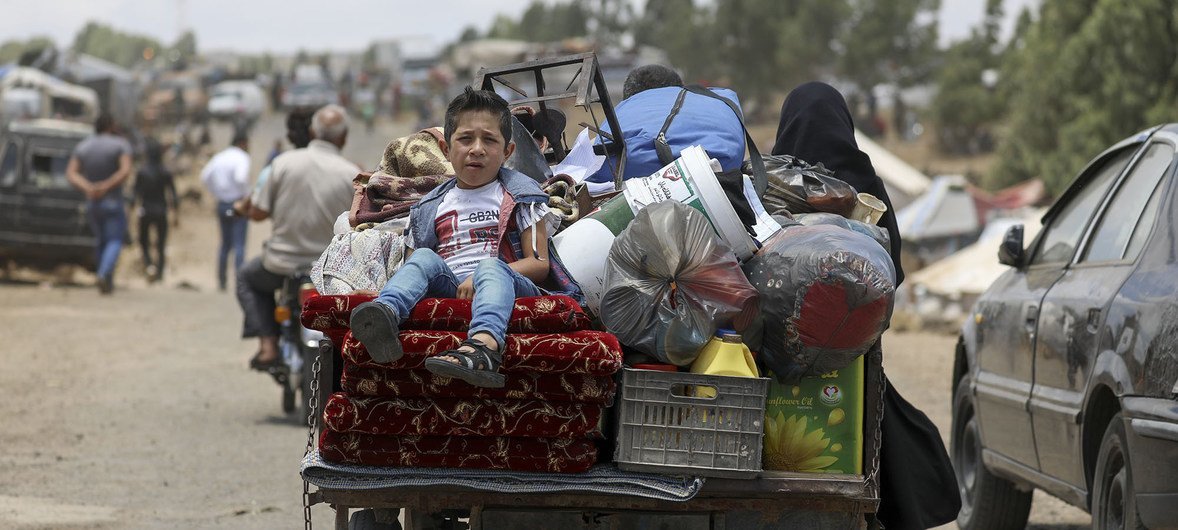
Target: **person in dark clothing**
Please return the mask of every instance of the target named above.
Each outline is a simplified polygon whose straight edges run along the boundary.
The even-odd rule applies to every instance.
[[[166,169],[162,161],[163,147],[153,138],[146,138],[145,143],[145,165],[137,172],[134,185],[133,204],[137,207],[139,240],[143,255],[143,260],[149,281],[155,282],[162,279],[165,263],[168,228],[167,218],[168,211],[172,210],[173,226],[178,226],[178,199],[172,173]],[[152,255],[150,233],[153,229],[155,233],[155,259]]]
[[[937,428],[925,414],[904,400],[884,375],[884,386],[879,475],[881,501],[876,518],[887,529],[926,529],[953,521],[962,506],[953,470]],[[800,85],[790,93],[783,104],[776,141],[771,154],[793,156],[811,164],[821,163],[858,191],[873,194],[889,207],[878,224],[889,233],[891,256],[895,266],[897,287],[904,278],[899,259],[901,239],[894,211],[882,180],[877,175],[868,156],[860,150],[854,137],[854,124],[845,99],[836,89],[824,83],[813,82]],[[869,355],[875,355],[880,346],[877,342]]]
[[[889,206],[878,224],[889,232],[891,246],[890,251],[896,272],[896,286],[905,279],[900,262],[900,249],[901,241],[895,213],[883,182],[877,175],[868,156],[859,149],[854,137],[854,125],[846,102],[841,94],[831,86],[820,82],[811,82],[799,86],[788,95],[782,107],[772,155],[790,155],[812,164],[821,162],[828,169],[834,171],[836,177],[848,183],[859,192],[870,193]]]

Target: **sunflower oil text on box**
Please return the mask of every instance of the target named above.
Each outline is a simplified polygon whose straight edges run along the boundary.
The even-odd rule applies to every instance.
[[[770,383],[766,412],[763,465],[766,470],[827,473],[862,474],[864,394],[864,359],[862,355],[845,368],[815,377],[807,377],[792,385],[784,385],[774,381]]]

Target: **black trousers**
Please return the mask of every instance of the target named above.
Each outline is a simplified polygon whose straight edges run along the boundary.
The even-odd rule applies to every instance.
[[[161,277],[165,266],[165,251],[168,233],[167,216],[163,215],[144,215],[139,218],[138,229],[138,239],[143,255],[143,261],[145,265],[150,266],[155,265]],[[153,229],[155,233],[155,259],[153,259],[150,233]]]

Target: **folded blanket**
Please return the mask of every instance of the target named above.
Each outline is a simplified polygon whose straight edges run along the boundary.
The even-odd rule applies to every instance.
[[[542,400],[608,404],[612,402],[615,392],[615,383],[611,377],[580,374],[544,374],[521,372],[507,374],[505,387],[497,389],[475,387],[461,380],[443,377],[424,370],[401,370],[371,367],[345,363],[341,382],[343,391],[353,396],[374,397],[480,398],[485,399]]]
[[[340,433],[325,429],[320,438],[320,452],[325,461],[330,462],[403,467],[436,467],[577,473],[587,471],[597,460],[597,448],[593,442],[585,439],[446,436],[385,436],[360,433]]]
[[[358,432],[387,435],[561,437],[600,437],[600,423],[603,407],[597,404],[565,403],[532,400],[452,399],[356,397],[336,392],[329,398],[324,410],[324,422],[328,428],[338,432]]]
[[[371,174],[362,174],[354,179],[355,193],[349,215],[349,222],[353,227],[365,223],[379,223],[408,215],[411,207],[432,190],[452,178],[444,174],[403,177],[378,171]]]
[[[508,333],[555,333],[590,329],[590,319],[574,299],[564,296],[546,296],[517,298],[508,325]],[[471,300],[430,298],[417,304],[401,328],[458,331],[466,332],[469,328],[471,319]],[[300,316],[304,326],[325,332],[349,328],[350,315],[353,308],[372,299],[370,295],[325,295],[309,298]]]
[[[507,335],[501,370],[505,372],[575,373],[602,376],[614,374],[621,367],[621,348],[616,338],[609,333],[594,331],[579,331],[571,333],[551,334],[511,334]],[[345,338],[342,348],[343,359],[354,364],[400,369],[416,369],[422,367],[426,358],[457,348],[466,337],[465,333],[449,331],[401,331],[400,338],[404,356],[391,364],[379,364],[371,358],[362,344],[349,333]]]

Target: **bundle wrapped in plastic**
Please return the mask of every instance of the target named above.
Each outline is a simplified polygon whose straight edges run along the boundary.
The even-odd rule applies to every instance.
[[[814,376],[842,368],[867,351],[889,325],[895,293],[895,271],[888,252],[869,236],[832,225],[821,224],[813,226],[789,226],[769,240],[757,254],[743,266],[748,280],[759,291],[761,315],[745,338],[750,347],[760,352],[759,357],[780,382],[792,383],[805,376]]]
[[[772,155],[764,158],[768,180],[768,188],[762,201],[768,213],[776,214],[783,210],[793,214],[815,212],[825,212],[849,217],[857,202],[857,191],[849,184],[835,177],[833,173],[820,164],[814,166],[789,155]]]
[[[692,207],[673,201],[665,201],[644,207],[614,242],[608,255],[600,316],[607,329],[624,344],[666,362],[681,366],[690,364],[719,327],[731,324],[737,331],[744,331],[758,312],[758,294],[744,276],[732,251],[715,233],[707,218]]]
[[[839,215],[822,212],[796,214],[792,217],[802,225],[810,226],[824,224],[836,226],[864,234],[879,242],[884,249],[890,249],[890,236],[884,227],[847,218]]]

